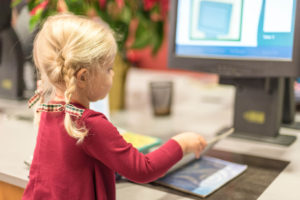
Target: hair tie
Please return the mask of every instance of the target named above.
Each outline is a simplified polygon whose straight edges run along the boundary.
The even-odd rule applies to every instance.
[[[68,113],[73,116],[77,117],[81,117],[84,111],[84,109],[82,109],[78,108],[71,104],[65,104],[65,112]]]
[[[38,106],[40,107],[37,108],[37,112],[60,112],[64,110],[66,110],[64,111],[72,116],[79,117],[81,117],[84,111],[84,109],[82,109],[78,108],[71,104],[64,104],[66,105],[58,104],[46,104],[44,103]]]
[[[41,99],[42,93],[40,90],[36,90],[35,93],[35,95],[30,98],[28,102],[28,107],[31,108],[32,107]]]
[[[64,110],[64,106],[61,104],[50,104],[42,103],[44,104],[40,104],[37,109],[37,112],[60,112]]]

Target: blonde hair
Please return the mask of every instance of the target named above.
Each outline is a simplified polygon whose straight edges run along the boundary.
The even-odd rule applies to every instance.
[[[34,42],[33,55],[35,64],[40,74],[42,82],[41,85],[43,93],[49,96],[49,94],[54,94],[56,89],[63,91],[66,104],[70,102],[73,93],[76,89],[76,73],[80,68],[85,68],[89,71],[96,70],[104,66],[113,62],[117,50],[117,46],[111,30],[110,30],[106,24],[98,23],[82,16],[76,16],[72,14],[58,14],[60,15],[51,16],[46,20],[42,28],[36,37]],[[78,127],[73,121],[70,115],[71,114],[65,113],[64,125],[67,132],[71,137],[75,138],[81,143],[88,132],[86,127]],[[45,100],[41,100],[41,103]]]

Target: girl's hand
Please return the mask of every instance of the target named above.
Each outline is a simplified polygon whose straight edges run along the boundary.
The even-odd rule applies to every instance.
[[[185,133],[181,133],[171,138],[173,139],[177,142],[178,142],[181,147],[184,154],[190,153],[194,153],[197,159],[198,158],[199,158],[202,151],[203,151],[207,144],[204,138],[200,135],[196,133],[192,132],[183,132]]]

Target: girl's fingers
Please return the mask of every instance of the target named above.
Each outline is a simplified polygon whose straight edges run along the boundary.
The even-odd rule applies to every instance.
[[[198,151],[195,152],[195,156],[198,160],[200,157],[200,153],[202,152],[198,150]]]
[[[203,137],[199,136],[199,142],[197,146],[195,148],[195,152],[194,152],[197,159],[199,159],[202,151],[204,150],[207,144]]]
[[[205,148],[207,144],[206,140],[202,137],[200,136],[199,138],[202,146],[204,147],[202,148]]]

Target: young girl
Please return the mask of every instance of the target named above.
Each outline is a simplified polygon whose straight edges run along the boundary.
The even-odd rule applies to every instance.
[[[111,31],[106,25],[97,23],[82,17],[66,14],[49,17],[35,39],[33,54],[35,63],[41,76],[41,83],[39,92],[29,101],[30,107],[38,101],[37,113],[40,114],[38,137],[30,170],[29,181],[24,193],[23,199],[48,199],[55,200],[70,199],[74,200],[79,199],[89,200],[98,199],[115,199],[115,171],[135,182],[144,183],[152,181],[164,175],[170,167],[182,158],[183,154],[193,152],[198,156],[206,145],[205,140],[196,133],[188,132],[177,135],[165,143],[158,149],[145,155],[124,140],[117,130],[106,118],[103,114],[89,109],[89,103],[103,98],[107,95],[112,84],[112,78],[114,74],[112,67],[117,48],[115,40]],[[54,93],[53,97],[49,94]]]

